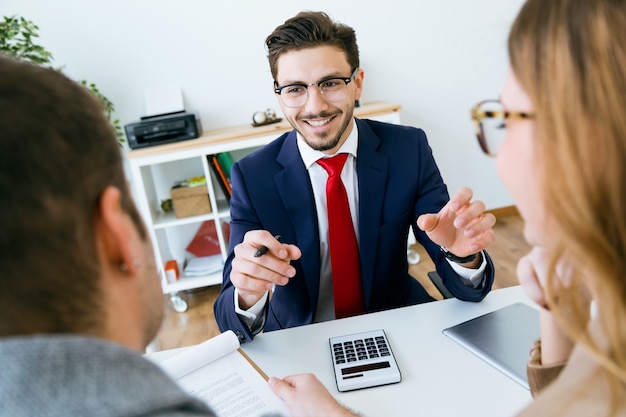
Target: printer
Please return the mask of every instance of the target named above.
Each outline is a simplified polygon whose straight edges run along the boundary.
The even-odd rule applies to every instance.
[[[125,125],[125,130],[130,149],[135,149],[181,141],[199,137],[202,132],[201,123],[197,113],[189,113],[185,111],[181,111],[172,113],[142,117],[140,121]]]

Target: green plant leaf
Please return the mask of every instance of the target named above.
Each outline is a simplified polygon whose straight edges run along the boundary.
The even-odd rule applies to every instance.
[[[35,43],[34,39],[39,37],[38,31],[39,27],[29,20],[15,16],[4,16],[0,24],[0,51],[9,56],[36,64],[48,67],[60,72],[62,72],[63,67],[54,68],[51,64],[53,60],[53,55],[42,46]],[[112,120],[112,115],[115,110],[113,103],[104,95],[100,92],[94,83],[88,83],[84,79],[79,82],[87,87],[101,102],[104,108],[105,115],[114,128],[118,141],[121,145],[126,140],[118,119]]]

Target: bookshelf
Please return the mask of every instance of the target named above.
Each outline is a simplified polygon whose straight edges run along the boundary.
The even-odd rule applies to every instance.
[[[134,150],[125,153],[133,195],[153,243],[156,262],[164,294],[169,294],[175,310],[181,312],[186,311],[187,304],[180,292],[197,288],[222,284],[222,270],[203,276],[186,276],[183,272],[184,267],[192,255],[185,250],[204,221],[214,222],[222,260],[226,260],[229,241],[223,224],[229,222],[229,207],[228,200],[210,164],[208,156],[227,152],[235,162],[293,128],[284,120],[278,123],[261,126],[244,125],[205,131],[199,138]],[[197,176],[206,176],[208,200],[212,210],[208,213],[187,217],[177,218],[173,211],[164,211],[161,207],[161,202],[170,198],[170,188],[178,181]],[[400,123],[400,105],[383,102],[365,103],[355,109],[355,117],[367,118],[392,123]],[[167,260],[176,260],[180,270],[179,280],[168,282],[164,267]]]

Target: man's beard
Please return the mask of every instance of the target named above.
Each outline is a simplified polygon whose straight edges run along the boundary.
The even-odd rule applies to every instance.
[[[322,140],[315,141],[315,142],[308,139],[309,138],[294,126],[304,140],[312,149],[323,152],[334,149],[339,143],[343,135],[348,127],[353,116],[353,113],[346,117],[342,125],[335,136],[331,138],[326,132],[314,137]],[[318,116],[303,116],[299,119],[308,119],[333,117],[338,117],[342,114],[330,114],[322,113]]]
[[[344,129],[339,132],[329,141],[324,140],[329,136],[325,134],[321,135],[321,137],[323,140],[322,142],[316,145],[315,143],[311,143],[305,136],[301,134],[307,144],[313,149],[320,151],[325,151],[330,150],[336,147],[340,140],[343,133],[346,130]]]

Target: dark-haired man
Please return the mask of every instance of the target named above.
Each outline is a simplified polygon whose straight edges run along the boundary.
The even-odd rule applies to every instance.
[[[161,324],[163,303],[151,245],[137,211],[131,199],[122,167],[121,153],[114,133],[100,105],[89,91],[58,72],[0,56],[0,201],[0,271],[0,417],[56,416],[215,416],[204,404],[186,394],[154,364],[141,356],[146,346],[155,336]]]
[[[417,281],[409,275],[406,254],[407,236],[411,228],[434,261],[438,272],[449,291],[459,299],[480,302],[490,290],[494,276],[493,264],[484,250],[493,240],[494,215],[484,213],[484,203],[472,200],[472,190],[463,187],[451,200],[434,160],[424,132],[420,129],[353,118],[353,111],[363,89],[364,71],[360,67],[355,31],[348,26],[334,22],[323,12],[302,12],[275,29],[266,40],[276,96],[285,116],[295,129],[238,162],[232,167],[231,228],[229,255],[224,269],[222,289],[214,308],[217,321],[222,330],[233,329],[242,341],[250,340],[261,330],[269,331],[434,300]],[[268,250],[263,256],[254,256],[261,247]]]

